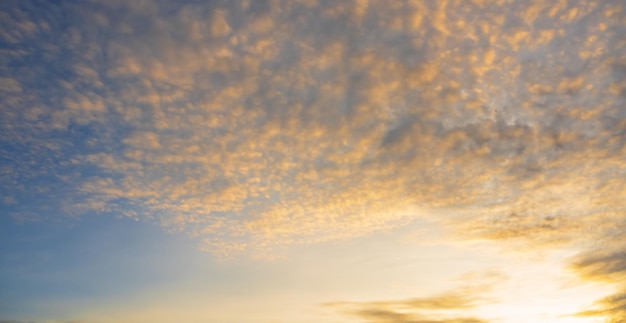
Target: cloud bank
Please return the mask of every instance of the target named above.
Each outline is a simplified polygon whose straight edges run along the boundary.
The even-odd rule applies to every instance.
[[[0,133],[0,184],[3,209],[20,220],[46,220],[92,213],[111,213],[155,221],[165,228],[197,237],[203,248],[219,255],[245,250],[260,252],[279,246],[346,239],[403,225],[415,218],[419,210],[438,210],[436,220],[468,237],[522,241],[532,246],[567,245],[584,250],[571,266],[585,278],[617,281],[624,277],[624,243],[620,236],[624,218],[626,99],[626,11],[621,1],[418,1],[392,2],[355,0],[338,2],[311,1],[171,2],[167,1],[5,2],[1,6]],[[600,314],[624,318],[620,295],[598,302]]]

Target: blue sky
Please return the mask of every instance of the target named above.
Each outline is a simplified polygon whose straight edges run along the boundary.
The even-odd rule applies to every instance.
[[[618,0],[386,1],[106,1],[3,1],[0,11],[0,322],[373,322],[620,322],[626,314],[624,215],[626,98],[626,6]]]

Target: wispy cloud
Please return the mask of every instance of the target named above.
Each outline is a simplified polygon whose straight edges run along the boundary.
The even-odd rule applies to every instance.
[[[617,322],[623,322],[626,318],[626,294],[620,293],[598,300],[595,305],[598,308],[576,313],[577,316],[586,317],[603,317],[607,318],[606,322],[610,323]]]
[[[468,285],[437,295],[426,297],[387,301],[357,302],[332,302],[324,305],[352,316],[358,317],[369,322],[383,323],[388,322],[417,323],[433,322],[450,323],[479,323],[488,322],[488,320],[475,317],[468,317],[467,311],[488,303],[495,301],[485,295],[491,290],[491,284],[482,284],[480,285]]]
[[[617,288],[615,294],[596,301],[590,309],[577,313],[578,316],[594,316],[607,318],[607,322],[619,322],[626,319],[626,287],[624,283],[626,276],[626,248],[624,242],[623,233],[616,232],[621,230],[616,227],[612,229],[614,234],[597,240],[598,246],[583,252],[574,259],[571,266],[574,271],[578,273],[585,279],[613,283],[617,283]]]

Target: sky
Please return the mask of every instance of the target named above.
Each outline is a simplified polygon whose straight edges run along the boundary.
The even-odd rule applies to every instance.
[[[107,0],[62,1],[0,0],[0,323],[162,323],[178,322],[267,323],[427,323],[626,322],[626,3],[620,0],[357,0],[327,1],[271,0],[225,1]]]

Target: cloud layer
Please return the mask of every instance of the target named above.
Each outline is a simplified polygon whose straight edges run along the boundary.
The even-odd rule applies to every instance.
[[[434,1],[354,1],[335,2],[313,1],[170,2],[166,1],[10,2],[1,4],[0,137],[0,186],[3,208],[21,220],[51,219],[100,212],[152,219],[170,230],[197,236],[203,248],[220,255],[240,250],[263,252],[277,246],[345,239],[403,225],[428,210],[437,210],[439,221],[469,237],[521,240],[535,246],[567,245],[585,249],[572,266],[585,277],[617,281],[624,276],[624,216],[626,100],[626,12],[621,1]],[[600,302],[601,313],[624,318],[620,295]]]

